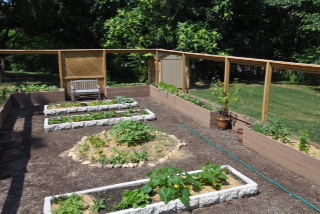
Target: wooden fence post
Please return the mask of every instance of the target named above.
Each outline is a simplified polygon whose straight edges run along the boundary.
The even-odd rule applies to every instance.
[[[229,92],[230,75],[230,62],[227,56],[225,59],[225,66],[224,81],[224,90],[225,96],[227,96]],[[228,105],[227,102],[225,105]],[[224,106],[226,107],[228,106]]]
[[[159,62],[158,64],[159,58],[159,54],[158,50],[156,50],[155,65],[156,75],[155,79],[155,83],[158,84],[159,82]]]
[[[270,99],[270,89],[272,77],[272,67],[270,63],[271,62],[267,62],[266,69],[265,79],[264,90],[263,104],[262,111],[262,123],[266,123],[267,122],[267,118],[269,109]]]
[[[61,51],[58,51],[58,58],[59,68],[60,84],[60,88],[64,88],[63,72],[62,58],[62,54]]]
[[[104,81],[104,85],[102,86],[107,87],[107,58],[106,51],[104,48],[103,53],[103,57],[102,55],[103,59],[103,67]]]
[[[183,93],[186,93],[187,91],[186,76],[187,62],[185,54],[183,52],[182,57],[182,69],[183,67],[182,72],[183,72],[182,79],[183,83],[182,86],[183,84],[182,89]]]

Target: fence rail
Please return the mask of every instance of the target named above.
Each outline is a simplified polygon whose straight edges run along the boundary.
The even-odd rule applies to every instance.
[[[187,90],[186,76],[188,72],[190,59],[199,59],[225,63],[224,72],[225,92],[227,93],[229,89],[230,71],[231,64],[237,64],[251,66],[255,66],[265,68],[266,72],[265,73],[264,90],[262,112],[262,116],[261,120],[263,123],[267,121],[267,117],[269,112],[270,98],[270,89],[272,76],[272,72],[274,69],[289,70],[309,73],[320,74],[320,65],[310,64],[306,64],[289,62],[260,59],[229,56],[224,56],[196,53],[178,51],[161,49],[94,49],[50,50],[18,50],[0,49],[0,55],[30,54],[61,54],[61,52],[91,52],[102,51],[104,58],[102,66],[102,72],[99,77],[106,79],[107,69],[106,58],[108,54],[131,54],[129,53],[143,54],[148,53],[155,54],[155,75],[154,82],[159,83],[159,66],[158,66],[160,54],[174,55],[181,56],[183,79],[181,80],[183,84],[182,90],[186,92]],[[61,84],[67,79],[93,77],[89,74],[83,74],[83,76],[74,76],[62,77],[62,70],[65,66],[60,60],[59,65]],[[152,72],[150,68],[148,72]]]

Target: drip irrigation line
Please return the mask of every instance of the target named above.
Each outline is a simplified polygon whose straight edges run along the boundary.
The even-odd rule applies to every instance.
[[[221,151],[225,153],[231,157],[235,160],[243,165],[255,173],[271,183],[275,185],[287,193],[291,196],[301,201],[308,206],[320,213],[320,209],[310,203],[304,199],[300,197],[289,191],[281,185],[275,181],[267,177],[255,169],[238,158],[231,153],[219,146],[213,143],[203,136],[197,132],[186,125],[181,121],[180,124],[182,127],[188,130],[192,133],[198,136],[203,139],[209,144],[215,147]]]

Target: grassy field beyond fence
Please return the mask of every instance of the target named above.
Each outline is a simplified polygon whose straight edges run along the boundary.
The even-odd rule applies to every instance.
[[[320,145],[320,93],[317,88],[297,85],[284,85],[272,84],[271,89],[269,113],[269,116],[273,116],[281,118],[285,120],[285,124],[293,135],[299,136],[299,130],[305,129],[309,131],[310,140]],[[263,85],[245,85],[242,89],[240,102],[235,105],[230,107],[230,110],[246,115],[259,121],[261,121],[261,117],[263,98]],[[209,89],[204,90],[189,90],[190,94],[194,95],[212,102],[216,102],[216,99]]]

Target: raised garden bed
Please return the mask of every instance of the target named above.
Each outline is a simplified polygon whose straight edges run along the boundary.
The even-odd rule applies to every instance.
[[[154,203],[149,205],[144,208],[132,208],[124,210],[113,212],[118,214],[149,213],[175,213],[179,211],[190,210],[202,207],[210,206],[216,204],[229,201],[237,198],[246,197],[254,195],[258,193],[258,184],[253,181],[233,168],[229,166],[222,166],[221,169],[226,169],[242,183],[243,185],[222,190],[216,191],[198,195],[192,196],[190,198],[189,206],[185,206],[179,199],[173,200],[166,204],[163,202]],[[45,197],[44,208],[44,213],[47,214],[52,213],[52,204],[54,199],[59,197],[70,196],[74,194],[81,195],[93,193],[97,193],[102,192],[107,190],[110,191],[121,188],[128,188],[137,186],[137,188],[142,185],[147,184],[151,179],[144,179],[135,181],[123,183],[101,187],[77,192],[60,195]],[[190,175],[195,174],[201,172],[201,169],[196,171],[188,172]]]
[[[210,111],[190,102],[187,101],[179,97],[159,89],[153,86],[150,86],[150,96],[153,98],[158,100],[164,104],[172,108],[177,110],[201,124],[207,127],[211,127],[216,126],[217,122],[217,117],[219,117],[219,113]]]
[[[5,121],[11,110],[13,102],[12,100],[12,96],[10,96],[2,107],[0,107],[0,127],[1,129],[4,125]]]
[[[50,124],[49,120],[53,119],[56,119],[55,118],[45,118],[44,124],[44,128],[46,132],[52,131],[70,129],[80,128],[94,126],[100,126],[113,125],[121,121],[128,120],[139,121],[154,120],[156,117],[154,113],[147,109],[143,109],[142,111],[146,110],[147,114],[144,114],[132,116],[112,117],[113,118],[100,119],[94,120],[96,119],[86,121],[72,122],[63,123],[59,124]],[[114,113],[120,113],[129,113],[129,111],[119,111]],[[85,116],[83,115],[74,115],[73,118]],[[140,111],[141,110],[136,110],[136,112]],[[59,117],[56,118],[57,119],[59,119]]]
[[[45,105],[51,103],[55,103],[65,101],[65,90],[63,89],[58,90],[60,91],[37,92],[25,93],[15,93],[11,95],[13,98],[13,102],[15,106],[18,106],[22,108],[30,106],[41,105]]]
[[[117,96],[122,95],[120,96],[133,97],[141,97],[150,96],[150,88],[147,84],[146,86],[132,86],[114,87],[106,87],[104,90],[105,95],[108,99],[112,99]]]
[[[301,152],[294,149],[282,143],[276,141],[266,136],[261,134],[254,131],[248,127],[243,127],[243,144],[247,147],[253,150],[263,156],[277,163],[291,171],[300,175],[306,178],[319,185],[320,185],[320,160],[319,160]]]
[[[56,108],[50,108],[49,105],[45,105],[44,108],[44,114],[47,116],[63,114],[75,113],[79,112],[83,112],[102,111],[118,109],[123,109],[133,107],[135,107],[139,104],[135,101],[131,103],[117,104],[102,105],[90,106],[87,105],[86,102],[82,102],[80,103],[84,105],[80,107],[76,107]],[[105,102],[109,101],[111,102],[113,100],[106,100]]]

